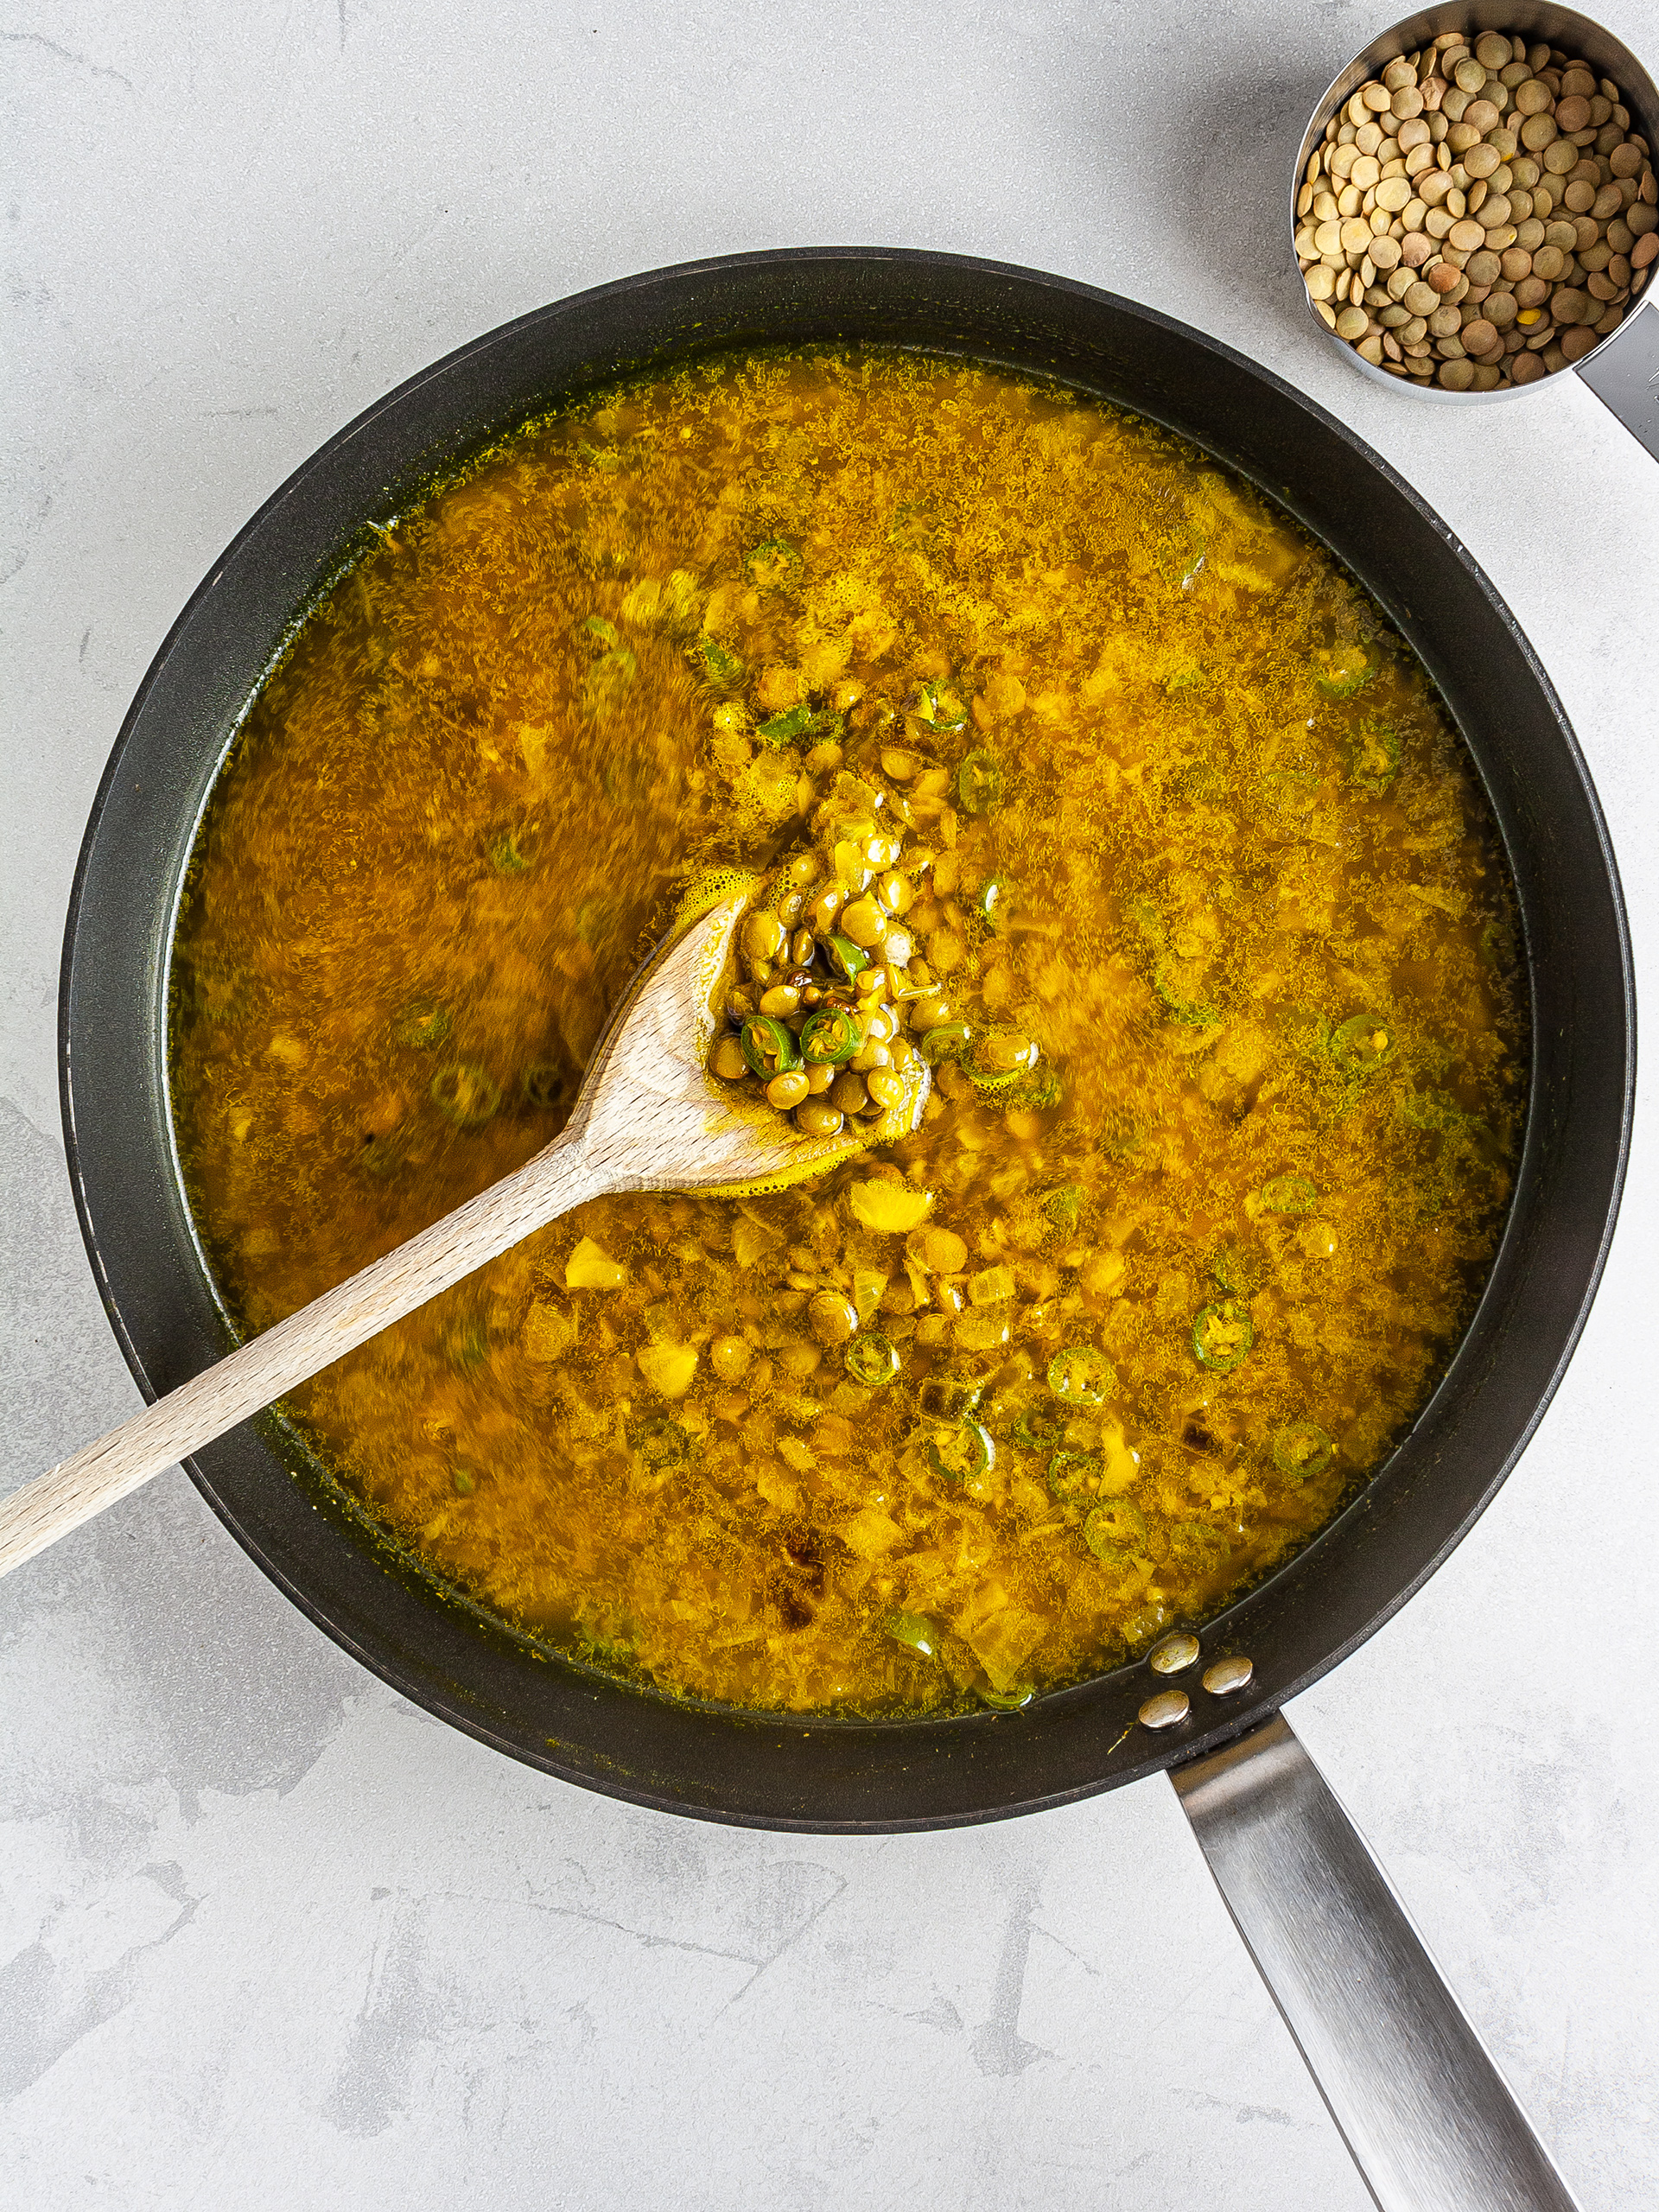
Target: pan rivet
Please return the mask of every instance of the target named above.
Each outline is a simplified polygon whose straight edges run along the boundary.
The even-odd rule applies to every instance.
[[[1213,1695],[1224,1696],[1243,1690],[1253,1677],[1253,1664],[1247,1657],[1231,1656],[1219,1659],[1206,1669],[1202,1678],[1203,1687]]]
[[[1157,1730],[1171,1727],[1185,1720],[1189,1713],[1189,1700],[1185,1694],[1178,1690],[1169,1690],[1147,1700],[1140,1707],[1138,1717],[1141,1723],[1149,1729]]]
[[[1167,1637],[1154,1648],[1149,1656],[1149,1663],[1153,1670],[1161,1675],[1172,1675],[1190,1667],[1199,1656],[1200,1644],[1198,1637],[1187,1632],[1176,1632]]]

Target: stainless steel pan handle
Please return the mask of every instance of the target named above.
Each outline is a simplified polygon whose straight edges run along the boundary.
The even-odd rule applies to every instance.
[[[1226,1749],[1173,1770],[1171,1779],[1225,1901],[1381,2212],[1576,2212],[1573,2200],[1365,1843],[1283,1718],[1276,1717]]]

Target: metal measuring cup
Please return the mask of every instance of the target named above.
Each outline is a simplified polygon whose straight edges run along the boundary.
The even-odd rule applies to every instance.
[[[1318,102],[1305,130],[1290,185],[1292,232],[1300,225],[1295,205],[1313,152],[1324,143],[1325,127],[1363,84],[1379,76],[1391,61],[1423,48],[1441,35],[1465,32],[1471,45],[1485,30],[1518,35],[1582,57],[1619,86],[1620,99],[1649,148],[1649,157],[1659,168],[1659,91],[1631,51],[1602,26],[1566,8],[1522,0],[1476,0],[1476,5],[1444,5],[1422,10],[1382,32],[1348,65]],[[1659,315],[1649,303],[1659,285],[1654,278],[1619,325],[1572,367],[1655,458],[1659,461]],[[1365,359],[1322,321],[1304,288],[1307,315],[1323,340],[1337,347],[1354,369],[1389,388],[1433,404],[1455,406],[1522,397],[1548,384],[1550,378],[1490,391],[1452,391],[1433,383],[1390,375]]]

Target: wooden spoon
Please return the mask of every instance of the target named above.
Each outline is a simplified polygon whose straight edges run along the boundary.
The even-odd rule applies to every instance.
[[[201,1447],[561,1215],[600,1195],[628,1191],[775,1188],[823,1172],[877,1138],[889,1140],[915,1127],[930,1088],[921,1071],[904,1106],[874,1123],[826,1138],[810,1138],[746,1087],[747,1096],[707,1074],[715,995],[728,979],[731,944],[753,887],[727,894],[664,946],[637,978],[595,1052],[566,1129],[526,1165],[365,1269],[263,1333],[0,1503],[0,1574],[7,1573],[192,1452]]]

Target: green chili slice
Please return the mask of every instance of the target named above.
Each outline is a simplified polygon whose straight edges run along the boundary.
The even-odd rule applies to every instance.
[[[387,1181],[398,1173],[406,1162],[408,1140],[402,1131],[394,1131],[386,1136],[367,1135],[355,1157],[357,1165],[377,1181]]]
[[[1014,1442],[1022,1449],[1052,1451],[1059,1444],[1065,1430],[1065,1421],[1058,1414],[1039,1407],[1023,1408],[1014,1421],[1013,1431]]]
[[[1173,1522],[1168,1529],[1171,1557],[1197,1573],[1211,1573],[1230,1550],[1228,1539],[1222,1531],[1198,1519]]]
[[[1110,1564],[1124,1562],[1145,1540],[1147,1529],[1144,1516],[1125,1499],[1110,1499],[1096,1507],[1084,1524],[1083,1535],[1088,1548],[1104,1562]]]
[[[937,1476],[953,1484],[988,1471],[995,1460],[995,1446],[988,1431],[974,1418],[966,1414],[950,1427],[940,1429],[928,1442],[926,1449],[929,1463]]]
[[[702,662],[705,673],[711,683],[722,689],[734,687],[744,675],[744,664],[717,639],[706,633],[699,639],[695,653]]]
[[[934,1657],[938,1650],[938,1633],[931,1619],[923,1615],[896,1610],[888,1615],[884,1624],[887,1635],[924,1657]]]
[[[832,935],[819,941],[830,969],[842,980],[849,982],[870,965],[871,955],[843,936]]]
[[[780,747],[791,744],[811,727],[815,718],[810,706],[804,702],[775,715],[756,727],[756,736],[769,746]]]
[[[746,563],[753,582],[762,588],[779,588],[791,582],[801,565],[802,556],[798,548],[785,537],[775,537],[759,543],[746,556]]]
[[[1396,1042],[1392,1025],[1385,1018],[1368,1013],[1355,1015],[1339,1026],[1332,1036],[1329,1047],[1332,1057],[1345,1074],[1358,1075],[1370,1072],[1393,1056]]]
[[[1001,766],[995,755],[987,750],[976,749],[965,756],[957,771],[957,787],[958,801],[963,811],[971,816],[980,816],[995,810],[1002,804],[1004,786]]]
[[[1008,1089],[1033,1072],[1041,1058],[1040,1046],[1022,1032],[1010,1027],[983,1030],[975,1041],[964,1067],[977,1088],[991,1093]]]
[[[1292,1175],[1274,1178],[1262,1186],[1260,1196],[1263,1209],[1273,1212],[1298,1213],[1310,1211],[1319,1203],[1319,1192],[1307,1179]]]
[[[982,1688],[975,1692],[982,1703],[995,1710],[1007,1712],[1019,1711],[1032,1701],[1036,1694],[1034,1688],[1019,1688],[1006,1694]]]
[[[866,1331],[856,1336],[848,1348],[844,1364],[854,1379],[868,1388],[879,1388],[892,1382],[899,1372],[900,1358],[891,1341],[879,1332]]]
[[[1062,1350],[1052,1361],[1047,1370],[1047,1384],[1056,1397],[1066,1405],[1093,1408],[1102,1405],[1117,1385],[1115,1368],[1103,1353],[1090,1346],[1072,1346]]]
[[[492,834],[486,842],[486,853],[491,865],[497,874],[509,876],[528,873],[534,865],[538,841],[534,829],[527,826],[499,830]]]
[[[463,1465],[457,1465],[453,1471],[453,1484],[455,1492],[461,1497],[468,1497],[474,1494],[477,1486],[477,1478],[471,1469]]]
[[[843,1066],[861,1048],[863,1042],[863,1027],[851,1010],[838,1007],[825,1007],[810,1016],[800,1032],[801,1057],[808,1065]]]
[[[1057,1071],[1050,1062],[1043,1062],[1031,1073],[1023,1077],[1010,1089],[1000,1093],[1001,1102],[1005,1108],[1019,1108],[1039,1111],[1051,1110],[1060,1103],[1064,1096],[1064,1088]]]
[[[972,1033],[967,1024],[957,1022],[941,1025],[925,1032],[921,1038],[919,1047],[923,1057],[930,1065],[937,1065],[946,1059],[960,1061],[971,1046]]]
[[[1277,1432],[1271,1440],[1271,1455],[1277,1470],[1293,1482],[1301,1483],[1325,1472],[1336,1452],[1333,1440],[1312,1421],[1301,1420],[1289,1423]]]
[[[1087,1496],[1091,1480],[1097,1481],[1103,1465],[1103,1455],[1097,1452],[1064,1450],[1053,1453],[1046,1473],[1051,1493],[1058,1500],[1071,1502]]]
[[[741,1050],[753,1073],[765,1081],[798,1067],[799,1057],[795,1037],[782,1022],[770,1016],[755,1015],[744,1021],[740,1034]]]
[[[1059,1186],[1046,1194],[1041,1202],[1041,1211],[1050,1223],[1064,1233],[1069,1234],[1077,1227],[1085,1195],[1083,1186],[1075,1183]]]
[[[422,1050],[434,1049],[446,1040],[452,1030],[452,1018],[448,1009],[434,1001],[421,1001],[406,1007],[393,1020],[391,1033],[398,1046]]]
[[[1243,1362],[1254,1342],[1254,1328],[1248,1306],[1236,1300],[1228,1299],[1205,1306],[1196,1317],[1192,1331],[1192,1346],[1199,1365],[1216,1373],[1230,1372]]]
[[[1351,746],[1351,775],[1354,783],[1376,796],[1386,792],[1394,779],[1400,764],[1402,747],[1400,734],[1392,724],[1369,719],[1361,724]]]
[[[966,706],[960,695],[953,688],[931,679],[922,681],[918,686],[918,717],[940,731],[957,732],[965,728],[968,717]]]
[[[460,1063],[439,1071],[429,1089],[432,1102],[450,1122],[463,1128],[480,1126],[493,1116],[500,1104],[500,1089],[485,1070],[473,1064]]]
[[[1215,1008],[1199,1001],[1189,999],[1169,981],[1169,962],[1161,959],[1154,965],[1152,978],[1154,991],[1173,1020],[1185,1025],[1198,1027],[1213,1027],[1222,1018]]]

